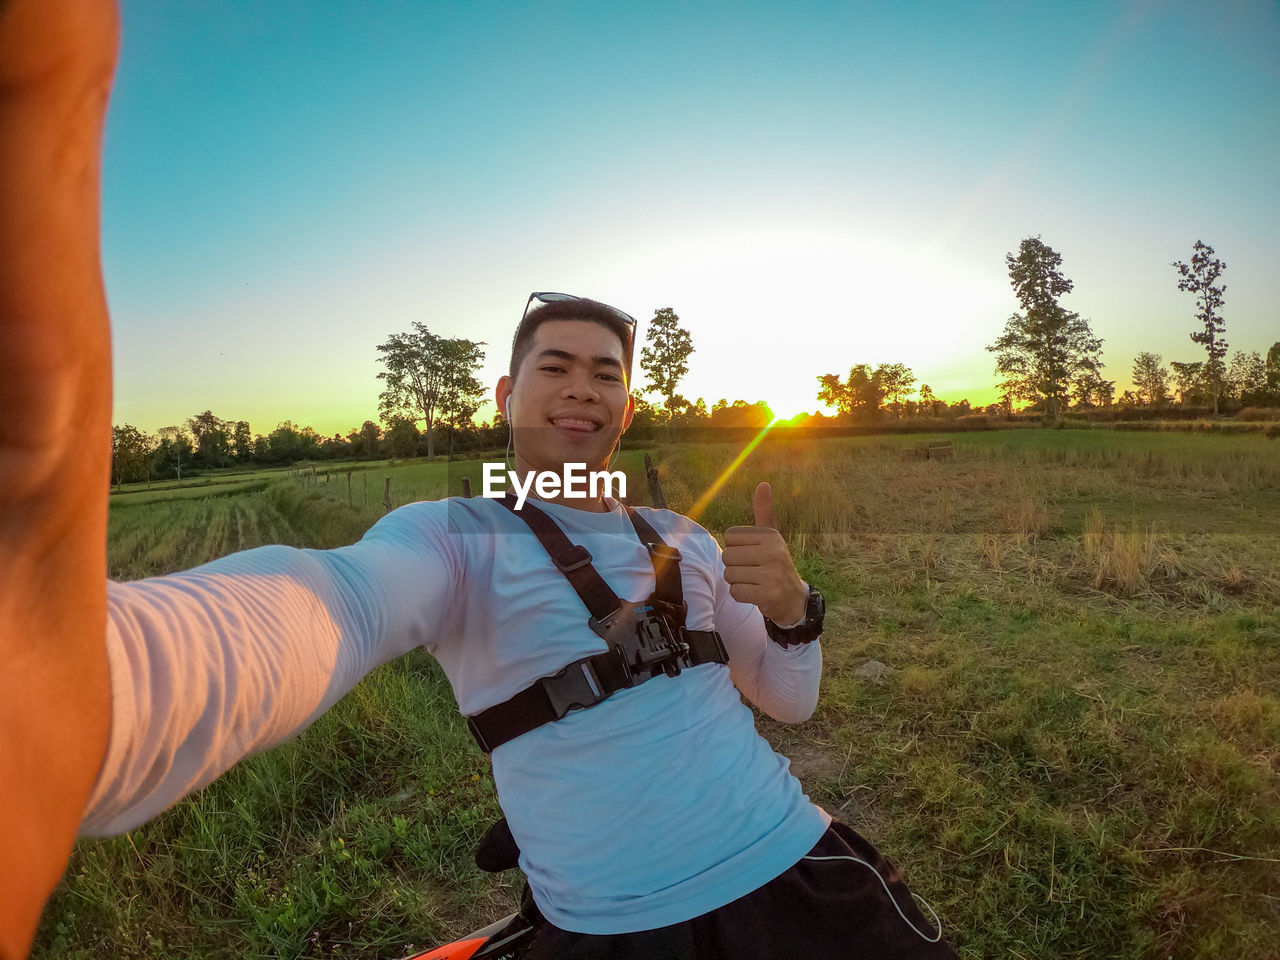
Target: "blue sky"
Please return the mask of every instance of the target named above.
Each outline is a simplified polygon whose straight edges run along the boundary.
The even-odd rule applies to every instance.
[[[376,343],[420,320],[438,334],[488,341],[483,380],[490,388],[506,367],[511,333],[530,289],[560,290],[607,300],[644,320],[671,305],[694,336],[686,396],[770,401],[780,413],[817,408],[815,377],[860,363],[905,362],[944,399],[994,400],[991,343],[1015,307],[1003,256],[1034,234],[1059,251],[1076,290],[1062,302],[1090,319],[1120,389],[1139,349],[1196,360],[1192,297],[1177,290],[1172,267],[1202,238],[1228,263],[1226,312],[1231,348],[1263,351],[1280,336],[1280,9],[1276,3],[674,4],[124,1],[122,50],[105,138],[103,263],[114,325],[116,420],[152,430],[208,409],[267,433],[286,417],[330,435],[377,416]]]

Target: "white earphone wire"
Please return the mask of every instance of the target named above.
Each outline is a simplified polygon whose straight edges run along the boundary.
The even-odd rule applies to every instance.
[[[846,860],[864,865],[873,873],[883,886],[887,895],[902,919],[916,934],[929,943],[936,943],[940,941],[942,936],[941,925],[936,913],[928,902],[914,893],[911,894],[913,898],[924,906],[932,916],[934,925],[937,929],[936,934],[931,937],[921,932],[905,915],[894,897],[882,875],[873,865],[864,860],[852,856],[843,855],[839,856],[806,856],[802,859],[815,861]]]

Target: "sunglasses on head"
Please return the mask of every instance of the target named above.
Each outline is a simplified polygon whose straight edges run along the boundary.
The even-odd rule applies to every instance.
[[[528,298],[518,330],[522,329],[530,307],[536,299],[539,303],[549,304],[559,302],[586,300],[591,299],[563,293],[549,292],[532,292]],[[635,333],[637,322],[632,316],[613,306],[596,301],[589,301],[598,304],[629,326],[633,339]]]

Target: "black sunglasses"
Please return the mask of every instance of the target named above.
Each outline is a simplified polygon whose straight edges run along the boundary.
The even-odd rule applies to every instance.
[[[598,304],[630,327],[632,338],[634,339],[637,322],[632,316],[613,306],[574,295],[552,292],[532,292],[528,298],[517,333],[517,339],[522,329],[530,307],[534,300],[547,304],[561,302],[585,300]]]

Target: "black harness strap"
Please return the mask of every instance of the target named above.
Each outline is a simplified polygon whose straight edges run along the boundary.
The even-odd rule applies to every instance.
[[[649,523],[629,507],[625,507],[640,540],[646,545],[655,571],[655,591],[643,605],[621,601],[591,564],[591,555],[585,548],[572,544],[552,518],[528,502],[517,512],[510,494],[499,501],[525,521],[591,613],[590,626],[610,646],[610,650],[574,661],[553,675],[542,678],[504,702],[467,718],[469,729],[485,753],[545,723],[563,718],[570,710],[594,706],[621,689],[632,687],[662,673],[676,677],[683,666],[728,662],[727,653],[717,631],[689,631],[684,627],[687,610],[680,577],[680,551],[666,544]],[[659,618],[640,616],[655,608]]]
[[[679,563],[682,558],[679,549],[668,546],[650,524],[638,513],[629,506],[623,505],[639,538],[649,551],[655,574],[655,599],[672,606],[668,613],[683,627],[687,613],[687,606],[683,598],[683,591]]]
[[[557,568],[568,580],[596,620],[604,621],[624,605],[591,564],[591,554],[582,546],[573,544],[551,517],[528,502],[517,511],[514,497],[509,493],[498,501],[527,523],[539,540]]]

